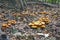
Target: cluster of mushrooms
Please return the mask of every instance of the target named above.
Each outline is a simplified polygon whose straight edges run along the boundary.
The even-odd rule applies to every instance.
[[[45,28],[47,24],[48,24],[52,21],[47,17],[42,17],[40,18],[36,21],[34,21],[28,24],[31,28]],[[40,12],[43,14],[47,14],[47,12]]]
[[[16,24],[16,20],[8,20],[7,23],[3,23],[2,26],[2,30],[3,30],[10,27],[11,25],[15,25]]]

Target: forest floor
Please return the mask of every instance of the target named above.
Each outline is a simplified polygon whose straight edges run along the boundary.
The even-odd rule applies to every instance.
[[[16,12],[11,10],[3,9],[5,8],[0,8],[0,27],[1,32],[0,33],[3,34],[3,32],[7,34],[8,35],[10,40],[11,40],[14,39],[12,40],[18,39],[19,40],[19,39],[22,40],[60,40],[60,39],[57,38],[60,38],[60,8],[52,7],[50,7],[42,5],[28,5],[25,11],[20,12]],[[42,17],[47,17],[52,21],[47,25],[46,26],[44,29],[38,28],[39,29],[30,28],[30,26],[28,24],[33,21],[36,21],[40,18]],[[1,29],[2,28],[2,24],[4,24],[8,22],[8,21],[12,21],[10,20],[16,20],[16,24],[12,25],[11,25],[7,28],[5,29]],[[43,33],[47,30],[49,34],[49,37],[46,37],[42,36],[36,34],[38,33]],[[40,12],[48,12],[48,14],[40,14]],[[20,34],[19,38],[18,36],[18,34]],[[3,30],[5,31],[2,31]],[[16,35],[17,35],[17,36],[16,37]],[[17,37],[18,37],[18,38],[17,38]]]

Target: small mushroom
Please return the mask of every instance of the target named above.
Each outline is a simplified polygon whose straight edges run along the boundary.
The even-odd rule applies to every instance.
[[[41,25],[41,28],[45,28],[46,26],[45,25]]]
[[[30,26],[35,25],[32,23],[27,24]]]
[[[45,11],[43,12],[39,12],[42,14],[47,14],[49,13]]]
[[[38,21],[34,22],[35,25],[39,25],[40,23],[40,21]]]
[[[11,24],[16,24],[16,21],[14,20],[9,20],[8,23]]]
[[[16,24],[16,21],[15,20],[11,20],[12,25],[13,24]]]
[[[31,26],[31,28],[37,28],[37,26]]]
[[[9,27],[5,22],[4,24],[3,22],[2,27],[8,28]]]
[[[8,23],[8,26],[11,26],[11,23]]]
[[[44,25],[45,23],[46,22],[42,22],[40,23]]]

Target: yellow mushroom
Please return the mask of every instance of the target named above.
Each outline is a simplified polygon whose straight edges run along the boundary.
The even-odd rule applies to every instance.
[[[45,25],[41,25],[41,28],[45,28],[46,26]]]
[[[45,23],[46,22],[42,22],[40,23],[44,25]]]
[[[12,25],[13,24],[16,24],[16,21],[15,20],[11,20]]]
[[[6,27],[4,28],[10,27],[5,23],[1,25],[3,26],[1,27]]]
[[[44,12],[46,11],[42,12],[39,13],[43,14],[48,14],[48,12]]]
[[[8,23],[11,23],[11,20],[9,20]]]
[[[43,20],[41,19],[43,18],[39,18],[39,21]]]
[[[31,26],[31,28],[37,28],[37,26]]]
[[[14,20],[9,20],[8,23],[11,24],[16,24],[16,21]]]
[[[8,23],[8,26],[11,26],[11,23]]]
[[[38,21],[34,22],[35,25],[39,25],[40,23],[40,21]]]
[[[9,28],[11,26],[7,25],[6,24],[6,28]]]
[[[33,21],[33,22],[29,24],[32,28],[45,28],[47,23],[48,24],[52,21],[47,17],[43,17],[41,18],[37,21]]]
[[[3,23],[2,26],[4,27],[8,24]]]
[[[27,24],[30,25],[30,26],[35,24],[32,23]]]
[[[45,22],[47,23],[45,24],[48,24],[52,21],[49,20]]]

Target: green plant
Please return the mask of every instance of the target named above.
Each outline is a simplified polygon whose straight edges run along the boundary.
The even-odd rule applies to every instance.
[[[55,4],[58,0],[47,0],[47,2]]]

